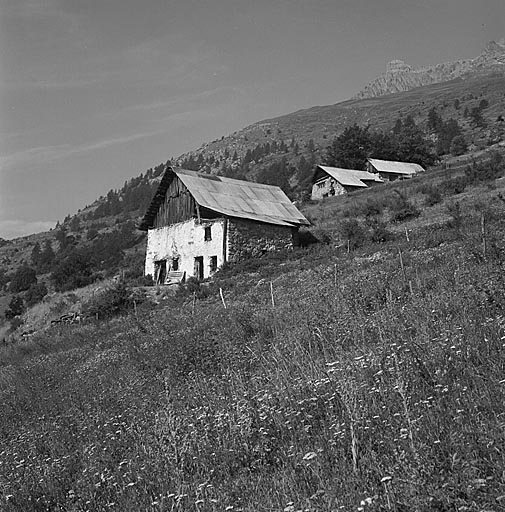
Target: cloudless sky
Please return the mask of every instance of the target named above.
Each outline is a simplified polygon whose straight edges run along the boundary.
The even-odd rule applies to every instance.
[[[505,0],[47,0],[0,0],[0,237],[9,238],[52,228],[55,222],[149,168],[257,121],[312,106],[331,104],[347,99],[383,71],[388,60],[401,59],[416,67],[477,56],[489,40],[505,38]]]

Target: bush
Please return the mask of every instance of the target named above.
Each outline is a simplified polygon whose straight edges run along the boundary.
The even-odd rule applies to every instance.
[[[203,299],[207,297],[211,294],[210,291],[209,286],[205,285],[202,286],[202,283],[197,279],[193,277],[188,278],[184,284],[179,284],[176,295],[180,298],[192,296],[196,297],[198,299]]]
[[[100,318],[108,318],[122,314],[133,308],[133,301],[131,297],[130,289],[127,288],[124,283],[120,282],[96,296],[84,304],[82,309],[85,316]]]
[[[368,198],[361,208],[361,213],[366,217],[378,216],[382,213],[386,205],[383,198]]]
[[[5,312],[5,318],[10,320],[17,316],[22,315],[25,310],[24,302],[22,297],[18,295],[12,296],[12,298],[8,306],[8,308]]]
[[[440,183],[439,187],[443,194],[448,196],[455,195],[462,193],[466,188],[469,183],[468,177],[464,176],[460,176],[452,179],[448,179]]]
[[[425,205],[427,206],[432,206],[441,202],[442,198],[442,194],[440,192],[439,188],[436,187],[432,185],[432,186],[428,187],[426,191],[422,193],[426,194]]]
[[[503,161],[503,156],[499,153],[493,150],[489,161],[478,164],[474,163],[473,165],[466,168],[465,173],[469,183],[478,183],[480,182],[491,181],[503,175],[505,168]]]
[[[328,231],[321,228],[316,228],[312,230],[311,231],[311,236],[316,239],[317,242],[324,244],[330,244],[333,240],[331,235]]]
[[[418,217],[421,213],[419,209],[412,203],[408,200],[405,194],[397,190],[394,190],[392,195],[389,200],[389,208],[392,215],[391,220],[395,222],[401,222],[409,219]]]
[[[392,234],[387,228],[386,222],[381,219],[377,217],[371,217],[367,219],[366,224],[370,231],[369,235],[372,242],[377,243],[382,243],[392,239]]]
[[[10,291],[15,292],[19,292],[28,290],[32,284],[37,283],[36,273],[34,269],[26,265],[22,265],[22,266],[18,268],[12,277],[10,285]]]
[[[31,286],[26,292],[24,297],[27,305],[30,307],[41,301],[47,293],[47,288],[45,284],[41,282],[42,283],[36,283]]]
[[[13,332],[21,326],[23,325],[23,319],[17,316],[10,321],[10,325],[9,332]]]
[[[348,243],[348,247],[352,250],[362,246],[367,240],[366,232],[362,225],[355,219],[349,219],[341,222],[339,226],[339,233],[342,239]]]
[[[452,202],[447,205],[446,210],[448,214],[449,214],[451,218],[448,223],[449,227],[453,228],[458,229],[462,226],[464,216],[459,202]]]
[[[66,291],[85,286],[94,281],[96,277],[92,274],[90,258],[86,255],[84,251],[73,251],[66,257],[58,262],[51,274],[51,280],[53,281],[56,291]]]

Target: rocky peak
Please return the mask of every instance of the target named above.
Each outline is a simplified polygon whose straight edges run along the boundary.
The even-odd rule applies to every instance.
[[[505,72],[505,38],[497,41],[490,41],[477,58],[452,62],[421,68],[416,68],[406,64],[401,60],[393,60],[387,64],[386,71],[363,88],[353,99],[358,99],[374,97],[392,93],[406,91],[416,87],[442,82],[477,73]]]
[[[386,73],[392,73],[399,72],[412,71],[413,68],[405,63],[404,61],[397,59],[389,62],[386,67]]]
[[[492,64],[501,64],[505,63],[505,38],[498,41],[490,41],[486,46],[479,57],[474,60],[480,63],[481,62],[488,62]]]

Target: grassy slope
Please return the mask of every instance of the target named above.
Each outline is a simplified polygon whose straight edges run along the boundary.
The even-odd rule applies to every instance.
[[[77,327],[64,326],[0,351],[0,502],[1,510],[249,510],[356,510],[365,499],[365,510],[497,510],[504,504],[505,330],[503,189],[480,185],[424,210],[421,217],[395,227],[397,233],[389,243],[369,244],[349,253],[330,244],[246,264],[225,271],[205,292],[169,300],[161,310],[139,310],[136,316]],[[372,191],[315,206],[322,226],[332,233],[350,211],[358,212],[378,192]],[[422,184],[438,179],[436,173],[401,185],[414,203],[423,203]],[[447,214],[447,204],[464,198],[462,223]],[[222,287],[226,310],[217,290]],[[485,237],[480,230],[483,213]]]

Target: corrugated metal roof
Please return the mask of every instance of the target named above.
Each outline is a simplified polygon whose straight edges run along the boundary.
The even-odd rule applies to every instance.
[[[377,175],[363,171],[339,168],[319,165],[318,167],[332,177],[343,186],[352,186],[364,188],[368,186],[361,180],[368,181],[373,181],[383,183],[383,180]]]
[[[399,174],[410,175],[414,175],[420,172],[424,172],[423,167],[418,164],[414,163],[393,161],[389,161],[377,159],[369,158],[368,160],[372,165],[378,172],[385,172]]]
[[[279,187],[190,171],[182,169],[174,169],[167,167],[157,192],[140,226],[145,230],[151,226],[155,216],[170,182],[176,176],[183,182],[199,206],[227,216],[254,220],[271,224],[289,226],[306,225],[310,224]]]

